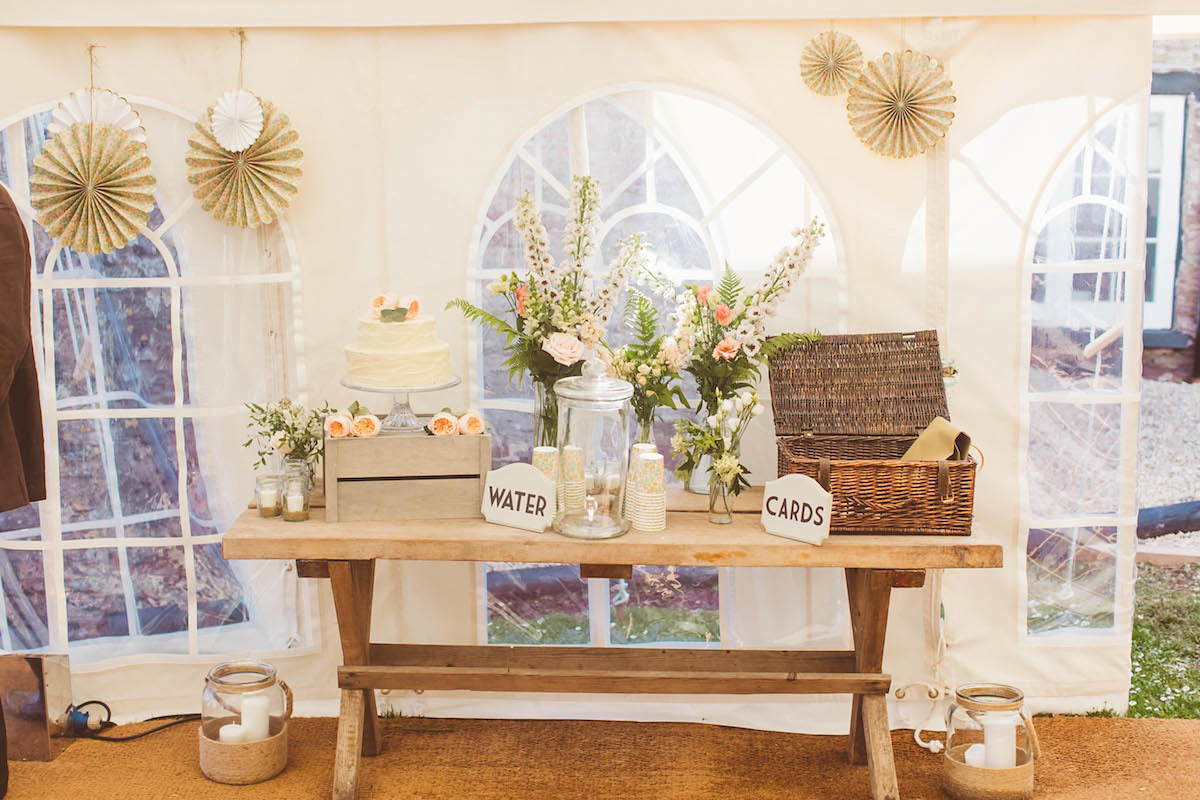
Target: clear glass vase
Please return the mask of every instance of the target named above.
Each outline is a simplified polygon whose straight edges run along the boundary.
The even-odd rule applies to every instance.
[[[713,476],[709,479],[709,522],[715,524],[729,524],[733,522],[729,496],[729,486],[723,481]]]
[[[657,450],[657,445],[654,424],[654,417],[644,420],[639,418],[637,421],[637,432],[635,438],[634,443],[647,443],[655,446],[655,450]]]
[[[557,446],[558,400],[552,383],[548,385],[540,381],[534,381],[535,394],[534,447],[548,446],[553,447]]]
[[[315,487],[314,476],[314,468],[312,462],[306,458],[285,456],[282,460],[279,471],[279,477],[282,482],[286,482],[289,478],[301,475],[307,477],[308,491],[312,491]]]

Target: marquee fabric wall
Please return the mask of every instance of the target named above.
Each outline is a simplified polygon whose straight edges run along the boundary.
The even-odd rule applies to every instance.
[[[1041,640],[1027,631],[1026,550],[1030,520],[1027,480],[1030,260],[1051,178],[1099,119],[1116,108],[1142,120],[1149,83],[1150,23],[1143,16],[838,21],[835,26],[857,38],[867,56],[911,46],[943,58],[957,96],[956,118],[946,143],[927,156],[900,161],[877,157],[855,140],[845,120],[844,99],[818,97],[803,86],[797,67],[798,51],[829,21],[608,23],[331,29],[253,29],[246,52],[246,84],[290,115],[305,152],[305,182],[287,218],[299,269],[299,300],[292,317],[302,320],[307,397],[343,405],[353,398],[340,385],[343,349],[365,298],[385,286],[415,293],[432,309],[465,292],[483,206],[515,145],[542,122],[592,97],[623,87],[664,86],[729,106],[781,140],[807,171],[832,229],[827,243],[846,279],[846,330],[859,332],[937,327],[962,376],[951,394],[951,412],[987,454],[976,494],[975,538],[1005,546],[1005,570],[944,578],[925,589],[895,595],[885,663],[896,685],[990,679],[1022,685],[1035,707],[1065,710],[1125,706],[1128,685],[1132,538],[1129,500],[1115,512],[1113,626],[1097,636],[1071,631]],[[225,29],[0,28],[0,119],[39,107],[87,83],[85,45],[103,43],[97,84],[198,113],[234,83],[237,43]],[[843,731],[847,722],[842,698],[786,700],[517,697],[427,693],[390,699],[406,713],[684,719],[793,730]],[[449,643],[476,642],[478,571],[470,564],[388,565],[378,579],[374,638]],[[99,662],[74,674],[76,698],[103,697],[127,716],[192,708],[212,658]],[[836,618],[846,601],[838,580],[753,571],[740,575],[739,610],[758,645],[804,637],[788,610],[803,602]],[[302,711],[330,710],[339,654],[330,598],[322,593],[317,604],[297,606],[319,633],[293,652],[267,652],[297,693]],[[1144,211],[1137,157],[1130,159],[1128,285],[1139,286],[1137,228]],[[438,328],[465,372],[474,333],[453,314],[441,313]],[[746,450],[758,480],[774,478],[771,433],[765,424],[754,432]],[[1123,427],[1116,489],[1131,497],[1135,427]],[[223,430],[222,468],[252,485],[233,430]],[[431,400],[431,406],[466,406],[473,390],[467,384]],[[894,723],[922,720],[928,705],[897,703]],[[1136,377],[1126,381],[1122,413],[1136,417]],[[935,587],[945,608],[944,648],[939,649]],[[1131,337],[1123,357],[1137,361],[1141,337]]]

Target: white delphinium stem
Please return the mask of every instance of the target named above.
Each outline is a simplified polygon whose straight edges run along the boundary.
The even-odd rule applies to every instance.
[[[618,253],[611,265],[602,285],[598,289],[595,297],[590,303],[590,310],[596,325],[602,327],[608,323],[618,298],[633,276],[643,269],[647,268],[651,254],[649,246],[644,240],[644,233],[635,233],[620,240],[618,244]]]
[[[596,249],[596,237],[600,204],[598,182],[590,176],[578,175],[572,178],[566,229],[564,233],[564,258],[561,266],[565,279],[574,280],[577,285]]]
[[[548,235],[541,218],[540,210],[528,190],[518,198],[514,223],[525,249],[524,254],[530,273],[530,278],[534,289],[544,295],[553,296],[557,289],[558,277],[549,248]]]
[[[766,335],[765,318],[776,315],[779,303],[810,264],[813,252],[824,236],[824,225],[814,218],[807,226],[792,231],[793,241],[780,250],[768,268],[761,284],[743,298],[744,311],[743,321],[734,335],[751,358],[757,354]]]

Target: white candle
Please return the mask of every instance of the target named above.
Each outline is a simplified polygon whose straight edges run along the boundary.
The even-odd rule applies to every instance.
[[[230,723],[222,726],[219,730],[219,742],[227,744],[241,744],[247,742],[246,731],[243,725],[234,723]]]
[[[246,740],[250,742],[263,740],[269,737],[269,727],[270,699],[264,694],[250,694],[243,699],[241,712],[242,725],[246,730]]]
[[[269,488],[264,488],[260,490],[259,503],[259,508],[275,508],[278,504],[278,490],[273,487]]]
[[[285,510],[291,513],[302,512],[304,509],[304,499],[302,494],[298,493],[290,493],[284,496]]]
[[[1015,712],[987,714],[982,720],[984,735],[984,767],[996,769],[1008,769],[1016,766],[1016,728],[1021,716]]]
[[[979,743],[969,745],[964,752],[964,761],[968,766],[977,767],[985,767],[984,745]]]

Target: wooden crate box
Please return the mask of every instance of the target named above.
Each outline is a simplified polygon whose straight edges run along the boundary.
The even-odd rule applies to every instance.
[[[491,465],[491,436],[382,435],[369,438],[325,439],[324,465],[327,521],[372,521],[418,519],[479,518],[486,475]]]

